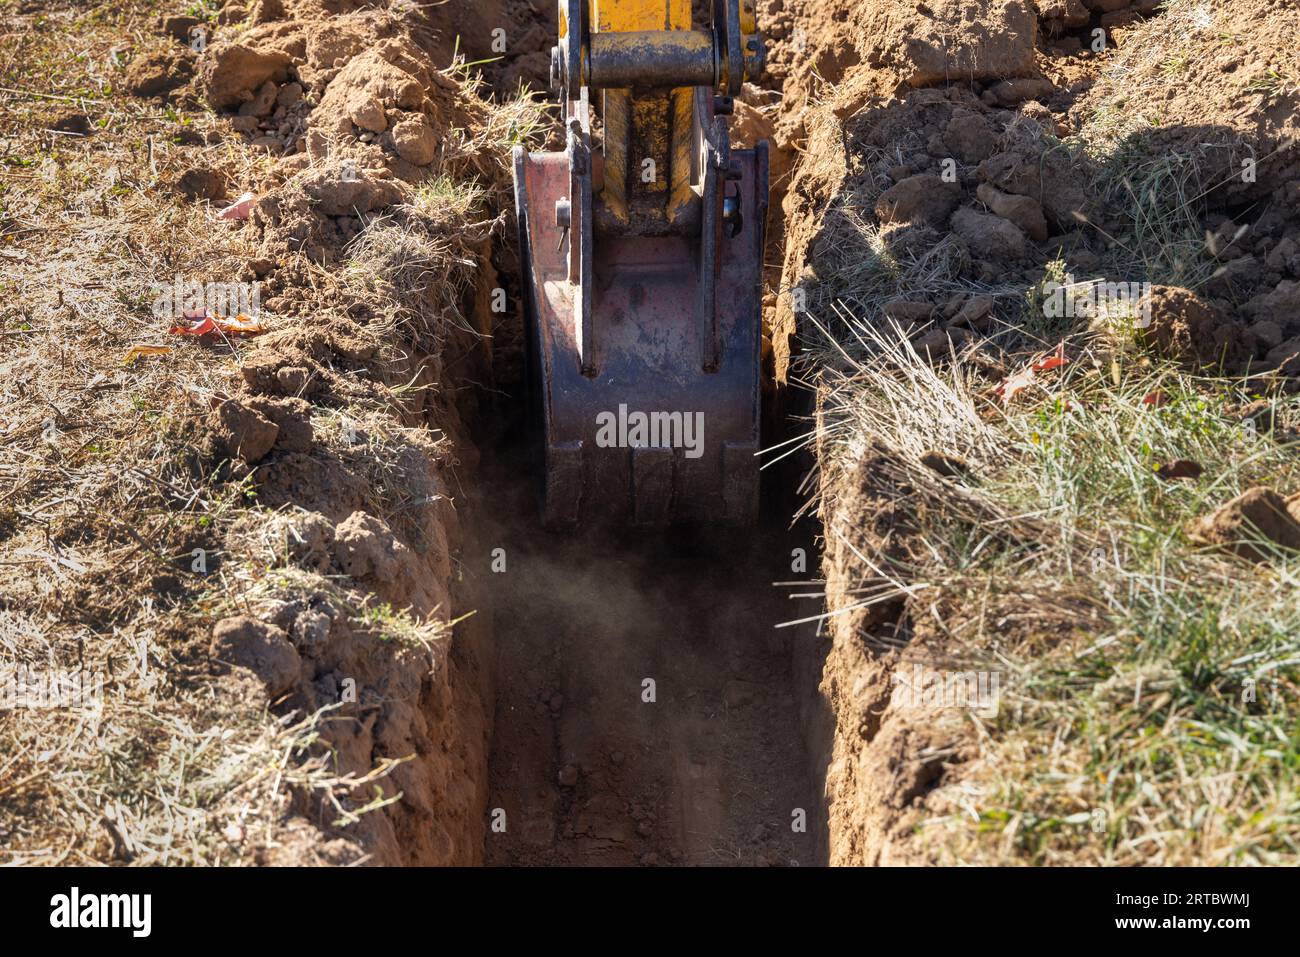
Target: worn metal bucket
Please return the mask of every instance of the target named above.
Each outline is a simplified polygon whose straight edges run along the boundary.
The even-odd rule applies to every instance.
[[[746,524],[756,520],[759,499],[760,385],[762,270],[768,197],[767,146],[727,152],[729,168],[718,176],[718,210],[728,203],[728,230],[705,210],[703,227],[688,235],[625,236],[592,228],[583,283],[574,274],[584,215],[591,217],[591,203],[575,202],[575,153],[583,144],[573,137],[565,153],[515,153],[515,185],[525,290],[531,389],[542,447],[542,511],[547,525],[613,523],[656,526],[679,522]],[[578,299],[591,298],[586,330]]]

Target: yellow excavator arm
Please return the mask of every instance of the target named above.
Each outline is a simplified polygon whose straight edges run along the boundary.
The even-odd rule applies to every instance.
[[[545,518],[554,525],[602,519],[656,525],[679,521],[751,522],[757,513],[762,275],[768,184],[766,143],[749,150],[731,150],[728,125],[734,97],[763,71],[764,50],[756,29],[753,0],[713,0],[711,23],[694,23],[691,0],[560,0],[560,36],[552,54],[552,86],[564,104],[566,147],[562,153],[515,152],[516,192],[529,329],[531,391],[536,405]]]

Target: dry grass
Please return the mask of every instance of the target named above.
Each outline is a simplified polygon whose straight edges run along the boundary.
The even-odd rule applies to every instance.
[[[341,603],[356,631],[435,655],[445,652],[446,628],[354,594],[347,582],[297,582],[294,571],[238,530],[278,517],[258,504],[257,488],[210,454],[205,425],[214,395],[235,392],[247,343],[235,339],[206,344],[171,337],[152,307],[159,287],[178,277],[223,282],[248,281],[249,232],[214,220],[210,206],[183,201],[168,185],[193,164],[220,170],[235,193],[263,178],[272,164],[184,92],[169,107],[118,92],[131,55],[156,43],[156,17],[175,10],[146,0],[86,9],[73,5],[20,15],[5,5],[7,41],[0,53],[0,99],[7,118],[0,139],[0,665],[49,671],[80,668],[106,676],[102,700],[91,710],[0,710],[0,843],[5,861],[28,863],[252,863],[266,859],[345,862],[364,853],[346,827],[383,804],[374,787],[401,757],[380,762],[369,774],[340,775],[326,746],[329,713],[276,715],[259,685],[210,672],[206,645],[214,617],[305,588],[348,592]],[[374,275],[396,255],[387,304],[376,298],[371,335],[399,371],[410,367],[413,337],[430,354],[475,273],[472,244],[440,241],[436,235],[471,197],[480,238],[497,225],[492,209],[513,136],[528,135],[537,107],[518,106],[492,113],[486,128],[464,135],[443,172],[454,188],[432,185],[415,205],[363,230],[354,248]],[[404,475],[414,455],[438,458],[437,439],[412,426],[407,404],[431,384],[410,374],[388,388],[377,382],[354,402],[314,411],[319,444],[364,478],[375,509],[399,526],[414,488]],[[266,320],[277,330],[340,316],[376,290],[304,261],[285,264],[303,305],[295,317],[267,308]],[[93,134],[75,137],[51,131],[56,119],[71,111],[89,116]],[[388,244],[389,227],[401,216],[417,247]],[[398,309],[415,295],[447,308],[416,316]],[[166,354],[130,358],[137,344],[168,347]],[[193,567],[195,548],[207,555],[207,573]],[[351,421],[359,441],[336,426]]]
[[[923,835],[936,859],[972,863],[1218,864],[1294,862],[1300,840],[1300,807],[1293,786],[1300,759],[1294,716],[1300,703],[1300,613],[1291,597],[1300,563],[1294,554],[1257,567],[1195,547],[1183,536],[1183,523],[1255,484],[1300,488],[1300,461],[1294,445],[1245,432],[1227,410],[1249,395],[1241,383],[1197,380],[1132,354],[1120,361],[1120,382],[1113,379],[1114,354],[1082,351],[1049,393],[1002,410],[972,386],[980,371],[959,361],[935,374],[902,337],[859,329],[875,348],[870,358],[827,377],[822,467],[832,473],[824,487],[837,490],[836,468],[861,467],[863,443],[879,443],[895,463],[875,473],[883,489],[906,489],[910,536],[905,560],[886,550],[865,554],[853,601],[866,605],[905,599],[916,626],[937,614],[943,618],[943,664],[1003,672],[1003,707],[998,719],[973,727],[979,755],[933,797],[930,808],[954,807],[929,821]],[[937,447],[962,452],[974,466],[969,476],[938,478],[917,463],[918,453]],[[1155,463],[1190,457],[1208,468],[1197,482],[1170,482],[1155,475]],[[1280,422],[1300,422],[1300,404],[1290,399],[1277,405]],[[1159,387],[1171,401],[1153,410],[1141,400]]]
[[[465,308],[464,297],[469,270],[488,250],[488,241],[505,227],[505,212],[514,202],[504,187],[514,174],[505,165],[515,144],[535,144],[551,124],[545,122],[548,109],[542,102],[522,97],[479,112],[474,130],[454,130],[442,143],[442,154],[428,180],[414,191],[413,202],[395,207],[376,219],[349,245],[349,260],[341,276],[349,294],[391,314],[439,347],[451,327],[475,334],[483,334]],[[452,73],[469,83],[470,72],[462,66]]]
[[[334,775],[317,744],[320,716],[276,718],[257,705],[258,696],[210,683],[192,640],[207,629],[186,598],[203,583],[190,569],[192,549],[205,548],[219,563],[221,530],[250,503],[245,488],[205,471],[197,443],[208,396],[227,387],[243,346],[233,341],[209,347],[167,341],[166,324],[151,309],[157,290],[179,276],[238,282],[248,252],[239,232],[213,222],[209,208],[181,203],[165,184],[200,154],[236,182],[254,181],[266,159],[228,145],[182,150],[177,138],[214,128],[211,115],[167,109],[115,93],[130,46],[148,43],[156,6],[136,3],[114,12],[66,10],[16,19],[19,41],[7,45],[0,85],[8,114],[4,154],[4,237],[0,252],[0,335],[5,343],[0,368],[0,506],[9,517],[0,543],[0,642],[5,659],[45,671],[78,668],[108,676],[99,707],[86,711],[16,709],[0,715],[0,790],[5,796],[0,834],[10,860],[27,863],[234,863],[273,840],[295,792],[316,792],[336,804],[358,783]],[[82,111],[95,123],[92,136],[79,138],[49,132],[55,117]],[[171,346],[167,355],[130,360],[128,351],[140,344]]]
[[[1275,432],[1246,431],[1235,410],[1259,398],[1259,383],[1199,376],[1143,354],[1125,330],[1043,318],[1037,289],[1023,282],[996,288],[967,281],[942,240],[906,257],[892,254],[870,212],[878,183],[837,195],[815,252],[817,283],[809,286],[804,381],[819,392],[820,509],[830,534],[851,536],[840,593],[852,608],[903,607],[903,621],[857,637],[879,654],[919,655],[934,668],[984,669],[1002,673],[1002,706],[995,719],[965,713],[968,754],[924,800],[926,818],[912,839],[917,858],[952,864],[1294,864],[1300,857],[1300,725],[1300,607],[1293,601],[1300,556],[1275,551],[1272,560],[1254,565],[1192,543],[1185,524],[1254,485],[1300,491],[1300,400],[1274,395]],[[1199,219],[1219,156],[1175,156],[1146,149],[1153,123],[1121,95],[1073,148],[1088,147],[1099,175],[1093,190],[1109,216],[1125,226],[1098,269],[1108,276],[1197,287],[1214,272]],[[941,303],[956,293],[993,295],[997,331],[935,366],[884,313],[884,303],[899,298]],[[1149,73],[1152,57],[1173,57],[1208,28],[1209,3],[1172,3],[1165,45],[1135,44],[1104,83],[1142,103],[1127,77]],[[992,386],[1046,348],[1063,341],[1071,361],[1007,406]],[[969,471],[941,477],[920,462],[933,449],[965,459]],[[1186,458],[1206,468],[1198,480],[1165,480],[1155,467]],[[873,539],[874,515],[862,512],[864,475],[869,476],[867,507],[887,510],[887,532]],[[1060,262],[1043,264],[1050,278],[1063,279]],[[1143,401],[1159,389],[1167,401],[1155,408]],[[868,150],[854,168],[879,168]]]

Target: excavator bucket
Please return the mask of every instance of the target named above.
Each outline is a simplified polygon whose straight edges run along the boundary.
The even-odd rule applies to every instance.
[[[645,525],[692,522],[751,523],[758,511],[762,270],[768,199],[767,147],[732,151],[728,135],[729,94],[761,69],[762,50],[753,26],[752,0],[715,0],[712,30],[694,28],[689,0],[561,0],[561,38],[553,53],[553,81],[564,100],[566,143],[564,152],[515,152],[515,184],[528,330],[530,389],[542,452],[543,518],[551,526],[604,522]],[[600,117],[601,136],[592,135],[592,112]]]

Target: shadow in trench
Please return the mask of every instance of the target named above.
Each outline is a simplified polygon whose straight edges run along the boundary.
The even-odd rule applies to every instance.
[[[496,703],[490,764],[486,861],[491,864],[561,865],[686,864],[812,865],[825,861],[822,745],[811,762],[805,723],[824,709],[815,698],[823,650],[814,625],[778,628],[779,624],[817,614],[821,601],[789,595],[820,591],[787,584],[817,574],[817,544],[812,529],[769,522],[755,529],[691,528],[642,532],[550,531],[540,528],[519,403],[501,398],[494,434],[478,437],[483,456],[475,498],[477,565],[469,570],[494,630]]]

